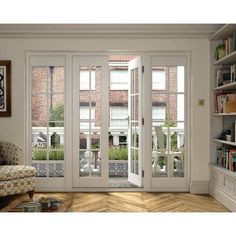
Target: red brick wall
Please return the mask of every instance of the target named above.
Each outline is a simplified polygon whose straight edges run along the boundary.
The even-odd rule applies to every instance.
[[[45,126],[46,124],[47,110],[46,106],[47,102],[46,95],[41,95],[37,96],[32,96],[32,120],[41,122],[36,126]],[[47,67],[34,67],[32,71],[32,92],[37,93],[46,92],[45,87],[47,82],[46,78],[49,77],[49,92],[50,90],[50,74]],[[91,91],[90,97],[90,101],[96,103],[95,116],[95,125],[100,127],[101,113],[101,71],[97,69],[95,80],[95,90]],[[54,67],[53,72],[53,81],[52,92],[61,92],[64,88],[64,69],[61,67]],[[120,103],[126,105],[128,104],[128,90],[109,90],[109,104],[113,104]],[[177,86],[177,67],[170,67],[170,69],[166,71],[166,77],[170,85],[169,87],[171,92],[176,92]],[[177,120],[177,95],[170,95],[170,120]],[[167,104],[167,97],[165,94],[161,94],[162,91],[157,91],[152,93],[152,103],[159,102],[161,103],[164,102]],[[64,95],[52,95],[52,106],[55,107],[59,103],[64,103]],[[88,91],[81,91],[80,96],[80,102],[88,102]],[[50,95],[48,101],[50,106],[51,101],[51,97]],[[117,55],[116,57],[112,59],[117,59]],[[166,106],[166,111],[168,110]]]

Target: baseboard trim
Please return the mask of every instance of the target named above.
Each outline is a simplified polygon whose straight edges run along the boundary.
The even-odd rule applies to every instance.
[[[235,199],[231,197],[223,191],[214,185],[212,184],[210,184],[209,189],[209,194],[232,212],[236,212],[236,199]]]
[[[209,192],[209,181],[196,181],[192,180],[191,182],[190,180],[190,193],[195,194],[208,194]]]

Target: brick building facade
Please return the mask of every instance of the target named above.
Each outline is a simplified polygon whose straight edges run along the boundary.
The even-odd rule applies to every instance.
[[[32,115],[33,127],[45,127],[47,124],[47,119],[56,120],[51,115],[51,111],[56,110],[58,106],[64,104],[64,71],[63,67],[32,67]],[[93,67],[91,71],[91,77],[94,76],[94,86],[91,78],[91,84],[83,85],[85,89],[81,90],[78,94],[81,108],[81,112],[85,113],[79,117],[86,123],[86,119],[89,120],[94,119],[94,126],[99,128],[101,117],[101,82],[102,76],[100,67]],[[169,96],[166,93],[168,88],[170,92],[177,93],[177,67],[162,68],[158,67],[153,67],[153,71],[164,71],[165,77],[165,90],[152,90],[152,100],[153,106],[161,106],[165,107],[165,114],[164,121],[167,116],[167,112],[169,113],[169,117],[171,121],[177,120],[177,95],[173,94]],[[128,107],[128,90],[118,89],[120,90],[113,89],[109,91],[109,101],[110,109],[113,107]],[[110,71],[127,71],[128,67],[124,65],[134,56],[110,56]],[[89,116],[89,114],[87,109],[90,102],[92,111]],[[88,68],[82,66],[81,71],[88,72],[89,76]],[[61,116],[56,118],[63,121],[63,114],[62,113]],[[85,86],[90,86],[91,90],[86,90]],[[114,62],[119,62],[115,66]],[[111,120],[112,116],[108,118]],[[119,65],[120,62],[123,65]],[[85,109],[82,111],[82,107]]]

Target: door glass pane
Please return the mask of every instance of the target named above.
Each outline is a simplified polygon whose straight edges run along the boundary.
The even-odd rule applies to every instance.
[[[97,149],[95,150],[100,149],[100,132],[91,132],[91,149]]]
[[[91,164],[92,169],[91,176],[96,177],[100,177],[101,175],[101,152],[97,150],[95,150],[91,152],[92,157]]]
[[[48,86],[50,91],[48,92],[57,93],[63,93],[64,91],[64,68],[62,67],[54,66],[50,66],[49,69],[49,86]]]
[[[139,87],[138,72],[138,68],[134,68],[136,69],[131,70],[131,94],[138,94],[139,92]]]
[[[88,177],[90,172],[90,152],[88,151],[81,151],[79,152],[80,164],[80,177]]]
[[[176,153],[174,157],[174,162],[173,175],[172,173],[173,177],[184,177],[184,164],[185,166],[184,159],[184,153],[182,152],[178,153]]]
[[[152,151],[152,177],[167,177],[167,155],[164,154],[158,151]]]
[[[138,149],[131,148],[131,173],[138,175],[139,173],[139,162],[138,164],[139,160]]]
[[[33,95],[31,99],[32,101],[31,108],[32,106],[32,121],[42,122],[44,125],[45,127],[47,123],[48,112],[47,105],[47,95],[45,94],[43,95]]]
[[[184,94],[171,94],[169,100],[170,100],[169,105],[169,112],[170,116],[169,117],[170,121],[184,121],[184,114],[185,116],[184,109]]]
[[[152,69],[152,131],[152,177],[184,177],[184,167],[183,163],[184,155],[184,117],[185,113],[184,106],[184,67],[180,66],[169,66],[163,67],[153,66]],[[155,90],[166,90],[161,93]],[[181,165],[183,168],[179,169]],[[165,80],[165,86],[163,85]]]
[[[171,66],[173,67],[169,67],[169,79],[170,83],[169,90],[170,92],[179,93],[184,93],[184,86],[185,82],[184,77],[185,76],[184,71],[184,66]]]
[[[131,138],[131,147],[135,147],[138,148],[139,146],[139,133],[138,129],[139,127],[137,122],[131,122],[131,135],[132,133]]]
[[[166,90],[167,86],[167,73],[168,75],[167,67],[152,67],[152,90]]]
[[[48,72],[48,67],[37,67],[33,66],[32,69],[32,92],[33,94],[46,93],[48,88],[47,83],[48,83],[48,79],[47,81],[49,75]]]
[[[64,95],[62,94],[50,94],[48,97],[49,115],[49,121],[64,121]],[[54,125],[58,126],[60,122],[57,125],[57,123]]]
[[[139,95],[133,95],[135,96],[131,96],[131,120],[136,121],[139,119]]]

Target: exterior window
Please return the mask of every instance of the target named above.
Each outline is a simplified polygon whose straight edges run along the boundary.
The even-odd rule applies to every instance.
[[[157,70],[152,70],[152,89],[155,90],[166,90],[166,75],[165,70],[160,70],[161,69]]]
[[[127,127],[128,129],[128,107],[126,106],[111,106],[111,122],[110,126],[113,127]]]
[[[91,113],[89,111],[89,106],[80,106],[80,120],[83,120],[83,122],[81,122],[80,128],[89,128],[89,122],[91,123],[91,127],[95,127],[95,106],[91,106]],[[90,115],[90,113],[91,114],[91,118]]]
[[[155,106],[156,105],[152,106],[152,118],[153,122],[155,121],[159,123],[163,121],[163,122],[165,121],[166,113],[166,107],[163,105],[159,106],[161,105],[157,105]]]
[[[128,90],[128,70],[111,70],[110,73],[110,90]]]
[[[81,71],[80,72],[80,90],[95,90],[95,71],[91,71],[91,89],[90,87],[90,83],[88,77],[89,79],[89,71],[87,70],[83,70]]]

